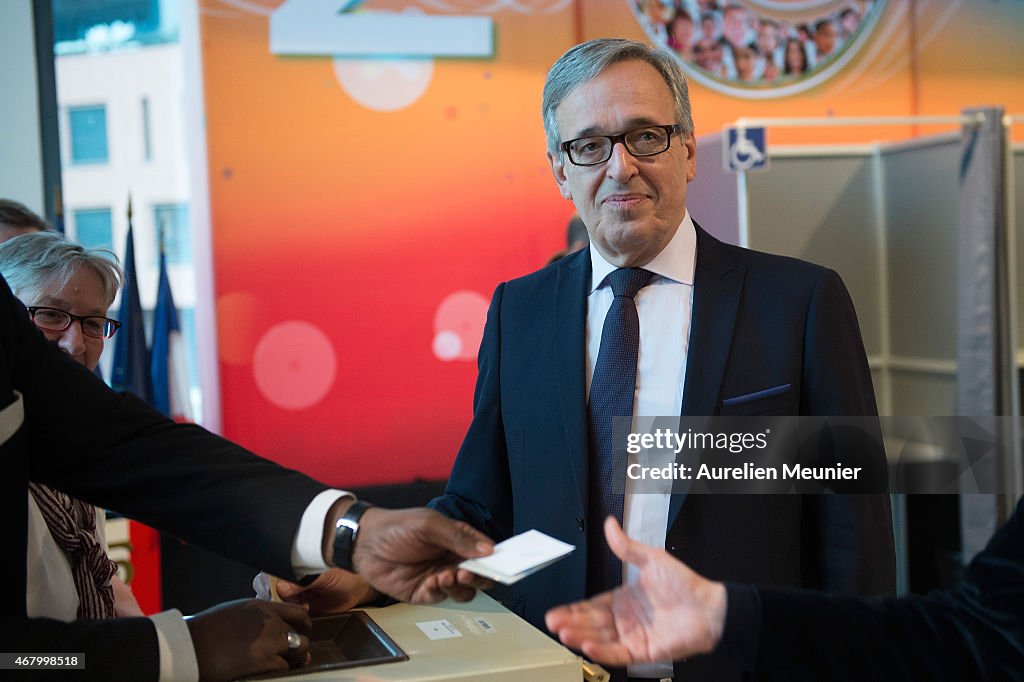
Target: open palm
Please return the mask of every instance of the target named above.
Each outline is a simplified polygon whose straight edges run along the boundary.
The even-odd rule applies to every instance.
[[[711,651],[721,636],[726,604],[724,585],[707,580],[662,550],[645,546],[627,537],[614,519],[608,518],[605,524],[606,537],[614,553],[621,559],[640,568],[638,582],[596,596],[590,599],[551,610],[546,617],[547,626],[568,646],[578,649],[595,661],[618,666],[634,663],[686,658],[690,656]]]

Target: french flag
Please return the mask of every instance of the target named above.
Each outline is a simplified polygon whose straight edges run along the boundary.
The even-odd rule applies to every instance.
[[[154,316],[150,371],[153,389],[153,406],[177,422],[192,422],[193,418],[189,396],[189,380],[185,358],[184,341],[167,271],[165,254],[161,248],[159,260],[159,278],[157,299]]]
[[[121,323],[120,333],[115,337],[111,382],[112,388],[117,391],[127,391],[152,404],[152,387],[147,366],[150,362],[150,357],[146,342],[143,314],[138,287],[135,264],[133,230],[131,220],[131,204],[129,199],[128,224],[124,261],[124,285],[121,294],[121,303],[118,318]]]

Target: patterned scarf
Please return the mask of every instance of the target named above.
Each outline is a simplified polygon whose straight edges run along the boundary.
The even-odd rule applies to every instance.
[[[79,597],[78,619],[102,619],[115,617],[114,596],[110,582],[116,571],[116,563],[109,559],[104,548],[96,537],[96,511],[93,506],[70,497],[64,493],[36,483],[30,483],[30,490],[57,545],[66,553],[72,565],[74,584]]]

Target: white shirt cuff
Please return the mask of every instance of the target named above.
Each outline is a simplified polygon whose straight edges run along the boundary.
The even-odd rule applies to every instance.
[[[159,682],[198,682],[199,678],[198,664],[188,627],[179,610],[173,609],[149,616],[156,630],[159,654]]]
[[[323,560],[323,542],[325,518],[331,506],[339,499],[346,496],[356,498],[350,493],[338,490],[327,490],[314,497],[304,513],[293,546],[291,558],[293,568],[299,578],[312,574],[321,573],[329,568]]]
[[[189,629],[180,611],[173,609],[150,616],[156,632],[159,655],[159,682],[198,682],[199,676],[198,665]],[[332,505],[343,496],[354,497],[351,493],[337,490],[327,490],[315,497],[304,512],[292,549],[292,565],[299,577],[309,574],[322,572],[328,568],[323,559],[322,548],[325,518]]]

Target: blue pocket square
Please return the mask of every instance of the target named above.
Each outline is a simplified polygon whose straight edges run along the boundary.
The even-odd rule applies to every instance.
[[[778,395],[788,392],[791,388],[791,384],[786,384],[756,392],[730,398],[723,400],[723,406],[732,406]]]

